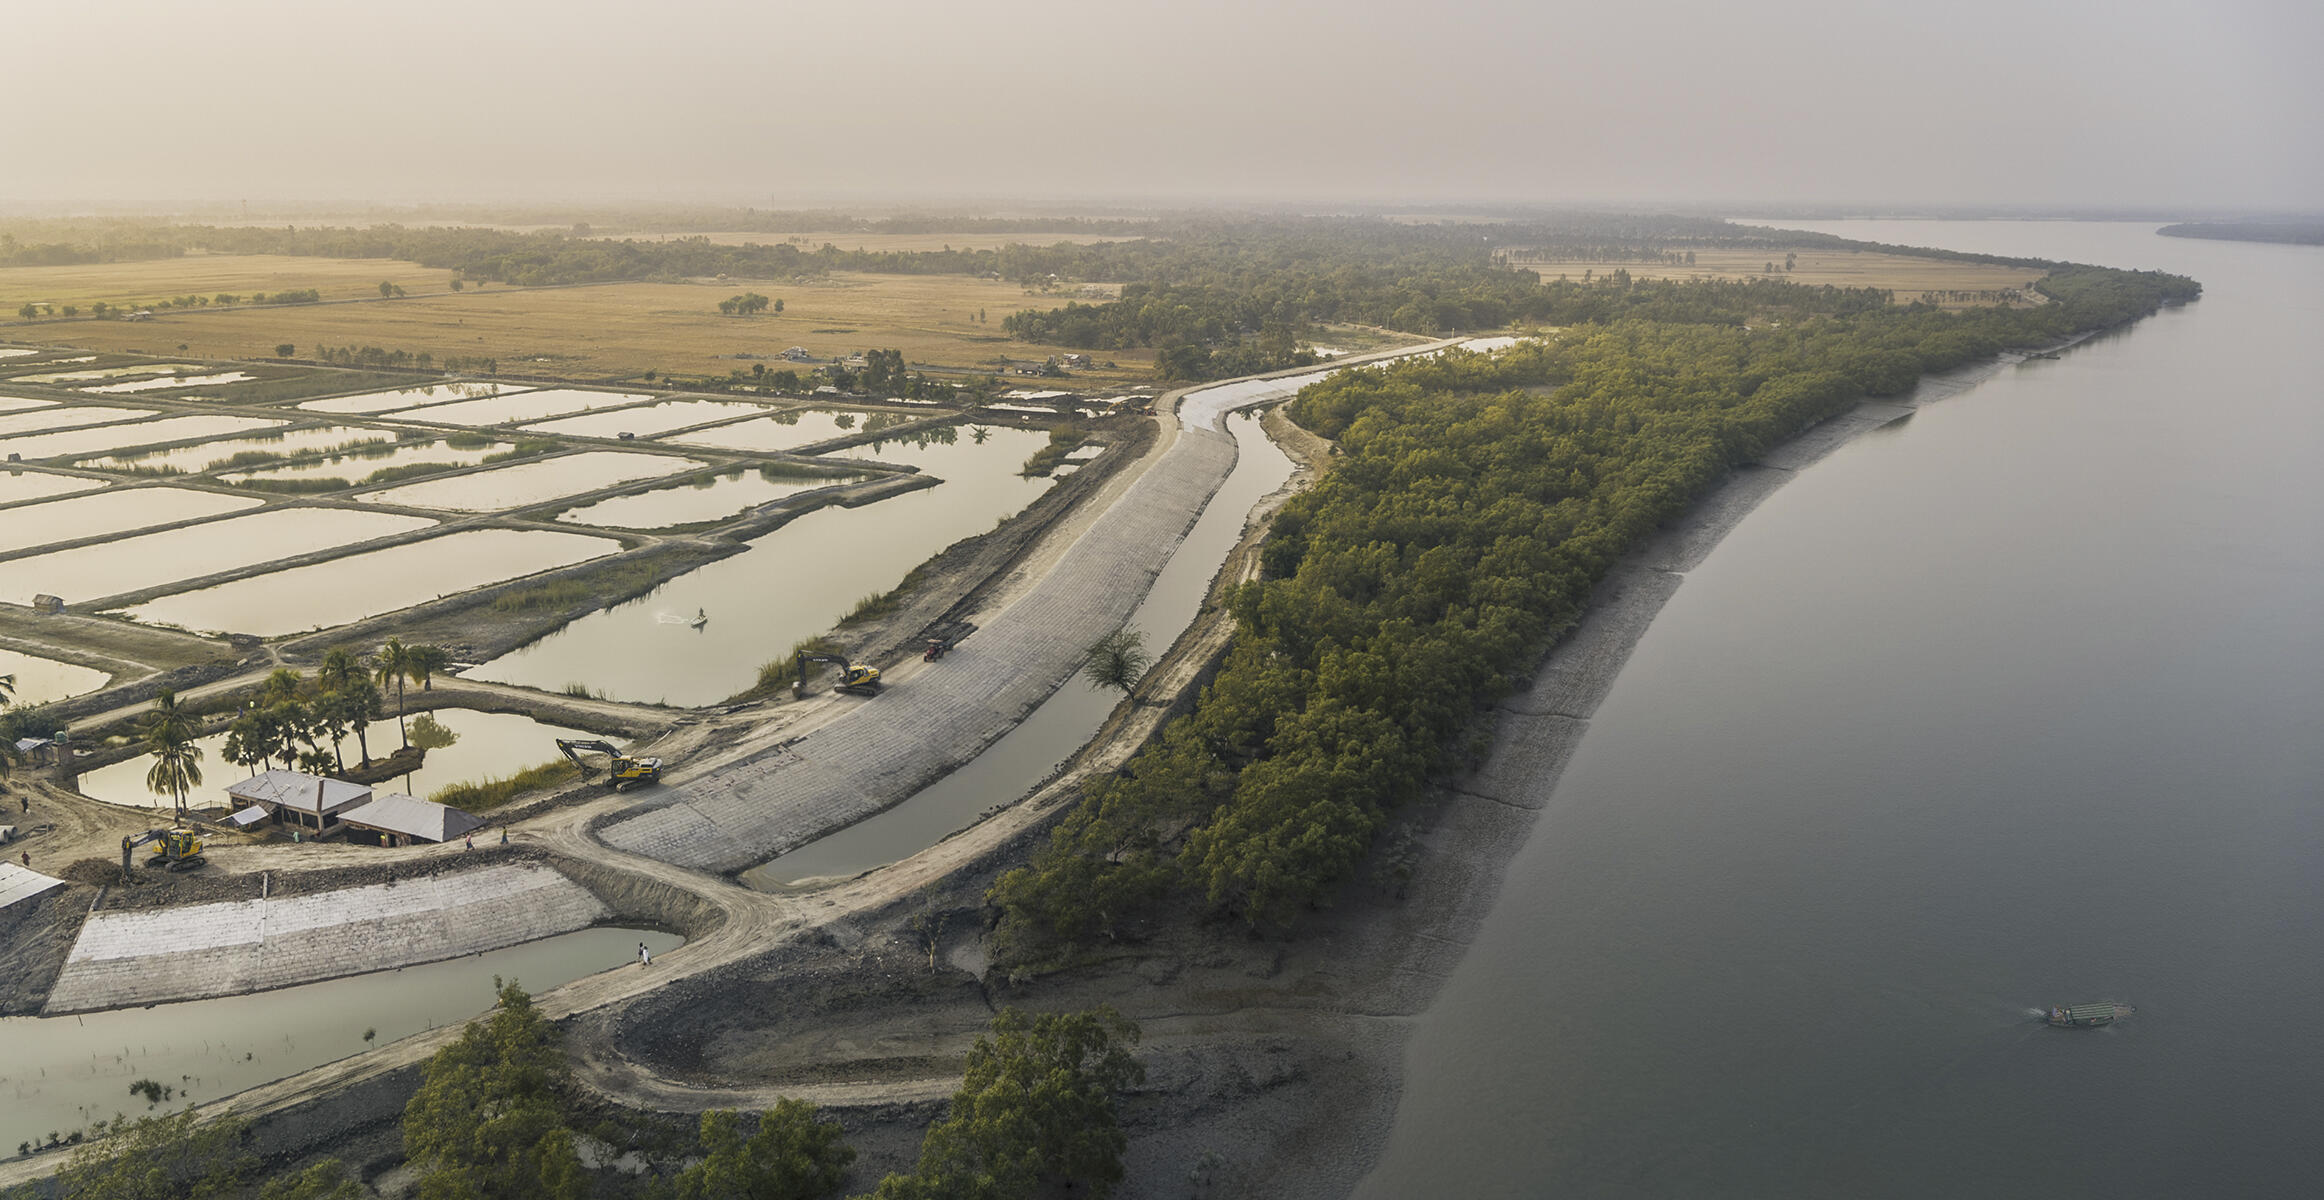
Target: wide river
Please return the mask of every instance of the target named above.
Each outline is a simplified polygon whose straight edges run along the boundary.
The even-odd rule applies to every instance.
[[[1396,1126],[1360,1197],[2146,1197],[2315,1195],[2324,1179],[2324,1038],[2310,1009],[2324,994],[2324,335],[2324,249],[2163,239],[2148,224],[1868,222],[1800,223],[1861,239],[2169,270],[2199,278],[2205,298],[2046,360],[2028,361],[1839,451],[1780,490],[1690,575],[1642,640],[1595,717],[1469,953],[1415,1029]],[[2136,1004],[2135,1017],[2099,1032],[2049,1030],[2034,1020],[2042,1005],[2102,999]]]

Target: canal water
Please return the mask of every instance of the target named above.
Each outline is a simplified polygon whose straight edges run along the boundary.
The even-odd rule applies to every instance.
[[[683,944],[682,936],[655,931],[602,926],[460,959],[248,995],[67,1016],[0,1018],[0,1157],[14,1153],[19,1144],[81,1129],[93,1121],[173,1111],[186,1103],[210,1101],[427,1030],[477,1017],[495,1004],[494,977],[517,982],[536,995],[586,975],[633,965],[640,940],[658,955]],[[153,1108],[128,1089],[139,1080],[152,1080],[173,1090],[168,1102]]]
[[[2180,271],[2205,283],[2204,299],[2064,352],[2015,366],[1803,471],[1708,557],[1654,622],[1596,714],[1469,952],[1417,1026],[1394,1130],[1360,1197],[2158,1197],[2312,1195],[2324,1173],[2324,1046],[2304,1008],[2324,990],[2324,472],[2323,249],[2174,240],[2134,224],[1842,222],[1814,226],[1855,238]],[[2034,1020],[2043,1005],[2105,999],[2136,1004],[2135,1017],[2103,1031],[2051,1031]]]
[[[1089,741],[1120,700],[1120,695],[1070,678],[1021,723],[970,762],[892,808],[743,873],[745,884],[763,890],[812,885],[848,878],[912,854],[979,820],[987,810],[1018,800]],[[1128,625],[1141,633],[1149,653],[1161,654],[1193,620],[1225,555],[1239,539],[1252,506],[1290,478],[1294,464],[1260,429],[1258,417],[1239,413],[1226,422],[1239,447],[1236,466],[1131,617]]]

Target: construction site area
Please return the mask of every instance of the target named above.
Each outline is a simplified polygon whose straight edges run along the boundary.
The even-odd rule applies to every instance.
[[[765,1090],[882,1110],[945,1094],[984,1014],[980,893],[1086,773],[1114,768],[1191,695],[1227,637],[1215,592],[1255,570],[1254,526],[1320,452],[1293,426],[1244,411],[1288,397],[1315,372],[1169,393],[1023,392],[975,407],[719,397],[461,380],[398,385],[330,368],[164,361],[18,347],[0,369],[0,674],[13,674],[20,765],[8,781],[8,866],[0,878],[0,1024],[104,1031],[54,1039],[55,1059],[0,1067],[28,1172],[79,1125],[104,1118],[127,1078],[181,1078],[185,1097],[257,1113],[346,1104],[357,1080],[400,1078],[489,1000],[477,973],[522,978],[549,1013],[595,1021],[576,1056],[594,1086],[623,1101],[687,1112]],[[664,1059],[649,1034],[622,1032],[626,1005],[690,980],[764,978],[820,963],[779,1008],[802,1015],[892,953],[934,968],[896,982],[952,1015],[859,1043],[842,1036],[800,1061],[701,1074]],[[269,701],[349,671],[385,685],[384,708],[305,747],[260,744],[245,723]],[[1091,644],[1127,627],[1159,658],[1127,695],[1077,682]],[[188,720],[200,782],[157,775],[148,731],[162,695]],[[271,1030],[248,1038],[215,1036],[220,1019]]]

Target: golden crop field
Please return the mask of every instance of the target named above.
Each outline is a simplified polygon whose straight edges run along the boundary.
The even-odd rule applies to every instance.
[[[118,306],[150,304],[186,295],[250,294],[314,288],[327,300],[377,296],[380,282],[391,282],[414,294],[447,290],[452,273],[400,261],[381,259],[333,259],[269,255],[223,255],[193,254],[178,258],[86,265],[0,268],[0,320],[12,315],[26,302],[88,307],[96,301]]]
[[[1762,275],[1771,260],[1782,277],[1801,284],[1892,289],[1898,303],[1910,303],[1926,291],[1979,291],[2024,288],[2042,275],[2038,269],[2002,266],[1865,251],[1797,249],[1795,269],[1783,273],[1783,250],[1697,249],[1694,264],[1529,261],[1522,250],[1512,250],[1512,264],[1536,271],[1547,281],[1563,275],[1579,280],[1586,271],[1602,276],[1620,268],[1635,278],[1686,278],[1696,276],[1743,278]]]
[[[58,321],[15,325],[8,337],[113,351],[186,354],[206,358],[268,358],[286,341],[303,357],[323,346],[376,346],[432,355],[494,358],[504,373],[584,379],[632,377],[647,371],[719,375],[750,364],[733,357],[744,352],[768,361],[794,344],[821,358],[875,348],[898,348],[915,367],[988,368],[1002,359],[1036,362],[1066,349],[1010,341],[1001,330],[1002,317],[1021,308],[1061,305],[1064,296],[1030,296],[1016,283],[959,276],[905,276],[849,274],[795,283],[745,280],[614,284],[529,289],[490,285],[453,293],[437,289],[400,299],[338,304],[162,310],[143,322]],[[1095,357],[1119,363],[1119,370],[1076,374],[1099,384],[1143,380],[1152,373],[1151,351],[1108,351]],[[718,301],[748,290],[784,300],[785,312],[744,318],[721,316]],[[333,260],[289,259],[316,268],[275,286],[317,286],[349,267]],[[393,263],[361,262],[375,284]],[[178,268],[175,262],[123,266]],[[339,294],[362,294],[344,283]]]

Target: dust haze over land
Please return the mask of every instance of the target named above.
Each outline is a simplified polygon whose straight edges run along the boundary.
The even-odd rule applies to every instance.
[[[0,211],[542,200],[774,205],[952,203],[1038,195],[1055,201],[1606,202],[2324,209],[2324,77],[2306,60],[2324,40],[2324,14],[2308,0],[2233,0],[2202,6],[2055,0],[1910,6],[1680,0],[1623,5],[1496,0],[1445,5],[1197,0],[1090,5],[1048,0],[876,0],[861,4],[515,2],[321,6],[270,0],[15,5],[7,18],[15,117],[0,125]]]

